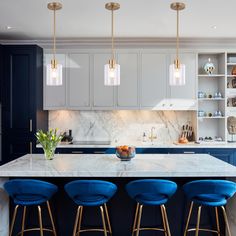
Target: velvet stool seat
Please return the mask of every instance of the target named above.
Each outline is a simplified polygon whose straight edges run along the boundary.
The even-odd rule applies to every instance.
[[[227,217],[226,211],[224,206],[227,204],[228,199],[234,195],[236,191],[236,183],[230,181],[222,180],[199,180],[193,181],[188,183],[183,186],[183,189],[187,197],[191,202],[184,234],[186,236],[188,232],[195,231],[195,236],[198,236],[200,231],[211,232],[215,233],[219,236],[221,235],[220,229],[218,212],[218,208],[222,209],[225,222],[228,233],[229,236],[231,236],[231,234]],[[201,210],[203,206],[215,207],[216,223],[216,230],[208,229],[204,229],[200,228]],[[189,229],[189,224],[194,204],[198,204],[198,214],[197,219],[196,228]]]
[[[105,236],[109,233],[112,234],[112,231],[108,211],[106,203],[113,197],[117,190],[117,186],[110,182],[98,180],[77,180],[69,183],[65,185],[65,190],[71,199],[75,202],[78,207],[73,231],[73,236],[78,236],[84,232],[94,231],[103,232]],[[83,209],[85,207],[99,207],[100,209],[103,226],[103,229],[94,229],[96,228],[88,229],[81,229]],[[106,225],[106,224],[108,225],[108,230]]]
[[[132,236],[136,233],[136,236],[139,236],[140,231],[147,230],[156,230],[164,232],[165,236],[171,236],[171,234],[165,205],[173,194],[177,191],[177,187],[176,183],[167,180],[151,179],[146,179],[142,180],[138,180],[130,182],[125,186],[129,196],[137,202],[134,220],[132,232]],[[141,220],[143,207],[144,205],[155,206],[160,206],[163,225],[163,228],[147,228],[141,227]]]
[[[17,213],[19,207],[23,207],[23,213],[21,231],[17,235],[23,236],[24,232],[35,231],[40,231],[40,236],[44,236],[44,231],[49,231],[55,236],[57,235],[50,206],[49,201],[53,195],[57,192],[58,188],[54,185],[50,183],[43,181],[36,180],[30,179],[15,179],[9,181],[4,184],[4,188],[8,194],[13,200],[15,205],[16,205],[14,210],[13,217],[10,229],[10,236],[12,235],[13,230]],[[25,229],[25,223],[26,213],[27,207],[37,206],[38,210],[39,222],[39,228]],[[43,228],[43,223],[41,211],[41,205],[46,202],[52,226],[52,229]]]

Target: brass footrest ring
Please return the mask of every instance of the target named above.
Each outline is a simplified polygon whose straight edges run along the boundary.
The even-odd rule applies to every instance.
[[[29,228],[31,229],[26,229],[22,231],[21,230],[18,234],[17,232],[17,236],[21,234],[22,234],[22,232],[26,233],[27,232],[36,231],[40,231],[40,228]],[[43,231],[52,232],[50,233],[54,234],[53,230],[45,228],[43,228]]]

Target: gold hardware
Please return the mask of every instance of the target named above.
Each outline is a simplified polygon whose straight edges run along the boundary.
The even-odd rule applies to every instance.
[[[149,138],[151,141],[151,142],[155,141],[153,140],[158,138],[156,137],[158,136],[154,135],[153,131],[154,133],[155,127],[152,127],[151,129],[151,133],[149,137]]]
[[[49,232],[53,233],[54,236],[57,236],[53,219],[51,211],[49,202],[47,200],[47,205],[53,229],[53,230],[45,228],[43,228],[42,219],[41,208],[38,204],[37,209],[38,207],[39,225],[41,227],[37,228],[31,228],[25,229],[25,224],[26,212],[27,208],[25,205],[23,208],[23,216],[22,220],[21,231],[15,235],[19,235],[23,236],[25,232],[38,231],[40,231],[40,236],[43,236],[43,231]],[[13,229],[14,227],[15,221],[17,214],[17,210],[18,212],[19,205],[16,205],[15,209],[14,210],[12,221],[11,225],[10,230],[9,236],[12,236]]]
[[[111,11],[111,19],[112,17],[111,24],[111,36],[112,52],[112,58],[113,59],[109,60],[109,64],[110,68],[115,68],[115,58],[114,41],[114,11],[120,9],[120,5],[119,3],[111,2],[106,4],[105,3],[105,7],[106,9]]]
[[[165,207],[166,206],[162,205],[160,206],[162,218],[163,224],[163,228],[152,228],[148,227],[142,228],[140,227],[142,214],[143,205],[141,205],[138,203],[137,203],[134,220],[132,234],[132,236],[139,236],[140,231],[148,231],[150,230],[155,231],[159,231],[164,232],[165,236],[171,236],[170,230],[169,227],[168,219]],[[135,233],[136,231],[136,235]]]
[[[207,232],[215,233],[219,236],[221,235],[220,232],[219,218],[218,209],[219,208],[215,207],[216,225],[217,229],[216,230],[210,229],[200,228],[201,210],[202,206],[199,206],[198,209],[197,221],[196,228],[194,228],[188,229],[189,224],[193,207],[193,202],[191,202],[191,206],[190,207],[188,216],[184,233],[184,236],[187,236],[187,233],[190,232],[195,231],[195,235],[198,236],[200,231]],[[231,234],[228,221],[226,212],[224,206],[221,206],[221,209],[222,207],[225,222],[228,233],[229,236],[231,236]]]
[[[48,3],[47,8],[48,6],[48,9],[53,11],[53,59],[51,61],[51,65],[52,69],[56,69],[57,67],[57,62],[55,58],[56,52],[56,11],[62,9],[62,4],[58,2],[50,2],[52,3]]]
[[[72,154],[83,154],[85,152],[81,151],[72,151]]]
[[[30,119],[29,124],[30,128],[30,132],[32,132],[32,125],[33,127],[32,123],[32,119]]]
[[[30,154],[32,154],[32,142],[30,142]]]
[[[185,4],[180,2],[175,2],[170,5],[170,7],[171,9],[176,11],[177,13],[177,25],[176,42],[176,58],[174,62],[176,70],[177,69],[181,68],[180,67],[179,54],[179,11],[183,10],[184,8],[185,10]]]
[[[106,204],[102,205],[104,206],[99,206],[101,214],[103,227],[101,230],[101,228],[97,228],[81,229],[82,217],[83,210],[83,206],[78,206],[73,231],[73,236],[78,236],[81,234],[79,233],[88,232],[103,232],[104,234],[104,236],[107,236],[107,232],[108,233],[112,234],[112,231],[109,217],[108,210]],[[106,220],[107,222],[108,226],[108,230],[106,227]]]

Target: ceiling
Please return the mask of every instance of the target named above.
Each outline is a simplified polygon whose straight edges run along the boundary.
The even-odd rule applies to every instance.
[[[171,38],[175,37],[176,31],[176,13],[168,7],[172,1],[168,0],[116,0],[121,4],[121,9],[115,13],[115,36],[120,37],[152,37]],[[186,5],[186,9],[180,13],[180,36],[187,38],[236,38],[235,21],[236,0],[183,0]],[[47,3],[51,0],[0,0],[0,7],[1,11],[0,18],[0,39],[18,39],[31,40],[50,39],[52,35],[52,12],[47,9]],[[60,0],[64,8],[57,13],[57,37],[63,39],[74,39],[84,37],[110,37],[110,12],[103,7],[107,1],[103,0]],[[7,29],[8,25],[13,28]]]

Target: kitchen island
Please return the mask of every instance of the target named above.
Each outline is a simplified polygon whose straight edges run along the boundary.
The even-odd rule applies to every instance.
[[[181,191],[181,185],[188,181],[195,179],[204,178],[236,179],[236,167],[215,158],[207,154],[137,154],[135,158],[128,162],[122,162],[114,154],[56,154],[54,160],[49,161],[45,159],[43,154],[28,154],[4,165],[0,167],[0,182],[1,186],[10,178],[20,177],[45,179],[52,182],[65,184],[67,182],[77,178],[103,179],[112,181],[118,185],[118,193],[111,201],[111,219],[114,229],[114,236],[118,235],[127,236],[129,232],[125,233],[121,232],[122,227],[116,224],[121,224],[122,219],[117,220],[116,210],[127,210],[127,221],[131,224],[128,219],[132,220],[134,203],[128,197],[124,197],[125,193],[124,187],[127,182],[133,179],[142,178],[160,178],[171,179],[179,184],[179,193],[171,199],[169,211],[170,219],[178,214],[182,220],[174,220],[175,224],[171,224],[173,232],[179,232],[172,235],[181,235],[184,220],[186,212],[186,201]],[[0,187],[0,204],[1,208],[0,227],[0,236],[8,236],[9,214],[9,200],[4,191]],[[236,236],[236,224],[234,223],[236,204],[236,196],[228,204],[229,219],[233,235]],[[179,215],[181,204],[184,204],[185,211]],[[66,226],[71,230],[72,222]],[[120,212],[119,215],[124,215],[124,212]],[[63,192],[63,187],[58,190]],[[63,201],[58,197],[58,202]],[[180,204],[179,201],[180,197],[182,199]],[[131,207],[126,205],[131,203]],[[59,232],[58,235],[64,235]]]

